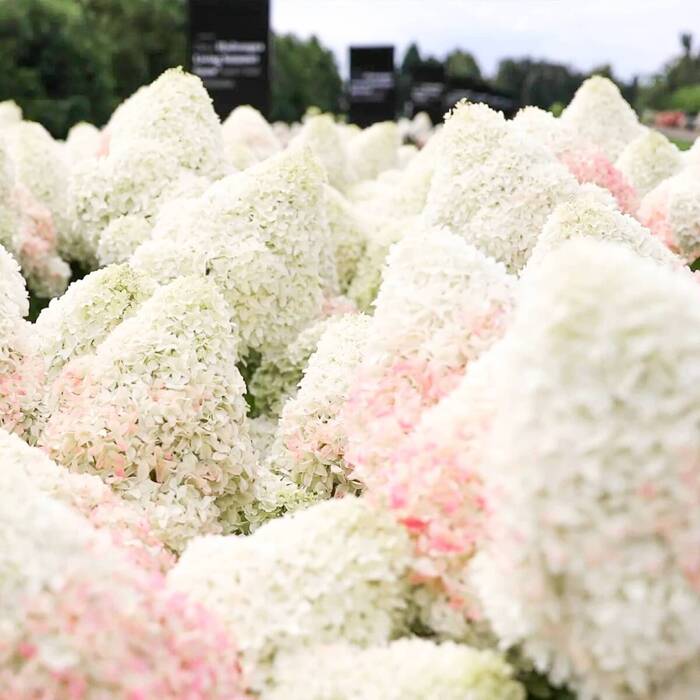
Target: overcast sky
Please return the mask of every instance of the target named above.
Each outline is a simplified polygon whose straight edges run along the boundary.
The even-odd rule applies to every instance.
[[[399,63],[408,44],[415,40],[423,53],[442,57],[454,48],[460,47],[473,52],[485,74],[494,74],[499,58],[528,55],[567,63],[584,70],[609,62],[620,77],[627,79],[636,74],[649,75],[679,51],[679,34],[683,31],[693,31],[700,49],[700,0],[272,0],[272,28],[279,33],[292,32],[304,38],[314,34],[335,53],[343,76],[347,76],[348,48],[351,44],[395,44],[395,61]]]

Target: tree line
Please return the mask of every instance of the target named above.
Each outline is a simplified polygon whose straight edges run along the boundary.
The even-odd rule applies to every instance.
[[[187,65],[187,0],[0,0],[0,100],[16,99],[27,118],[41,122],[57,137],[63,137],[71,125],[82,120],[102,125],[120,101],[173,65]],[[484,76],[475,57],[466,50],[453,50],[443,59],[422,55],[416,43],[410,45],[397,65],[397,90],[400,105],[408,97],[412,72],[421,64],[444,65],[446,77],[483,79],[521,104],[532,104],[555,112],[568,103],[581,82],[592,73],[607,75],[619,85],[625,98],[639,110],[648,109],[676,109],[695,113],[700,111],[700,52],[694,52],[692,35],[683,33],[679,53],[648,81],[632,80],[627,82],[614,75],[611,65],[602,65],[587,73],[564,64],[527,57],[514,57],[501,59],[494,76]],[[314,37],[305,41],[292,35],[274,35],[271,47],[271,120],[297,121],[310,106],[335,113],[343,109],[344,88],[333,53]]]

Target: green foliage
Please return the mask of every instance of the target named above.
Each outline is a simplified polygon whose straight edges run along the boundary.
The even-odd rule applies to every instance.
[[[668,108],[678,110],[688,113],[696,113],[700,112],[700,83],[679,88],[670,95],[668,101]]]
[[[700,110],[697,106],[698,102],[693,91],[682,91],[683,88],[692,88],[700,85],[700,53],[693,54],[693,38],[691,34],[685,33],[680,35],[681,54],[665,65],[663,69],[640,89],[637,104],[638,110],[651,109],[663,110],[668,109],[680,109],[684,111],[696,112]]]
[[[26,118],[42,122],[55,136],[64,136],[68,125],[80,120],[100,123],[110,115],[114,100],[114,80],[109,64],[109,39],[92,31],[89,16],[82,4],[71,0],[0,0],[0,63],[3,67],[0,77],[0,100],[13,99],[23,108]]]
[[[303,40],[291,35],[273,36],[271,74],[272,108],[270,116],[271,120],[298,121],[310,106],[314,106],[325,112],[338,112],[342,91],[342,84],[333,53],[321,45],[316,37],[312,37],[308,40]]]
[[[460,50],[455,50],[447,55],[445,67],[446,75],[450,78],[470,78],[481,79],[482,76],[480,68],[475,58],[471,53]]]
[[[526,690],[528,700],[576,700],[576,696],[566,688],[554,687],[547,681],[546,677],[532,671],[528,673],[522,673],[518,679],[524,686]]]
[[[673,138],[668,139],[677,146],[679,150],[684,151],[689,149],[693,146],[693,141],[683,139]]]
[[[186,0],[77,0],[84,7],[90,19],[91,31],[110,38],[109,55],[116,96],[120,101],[131,94],[141,86],[150,82],[168,68],[187,64],[187,23]]]
[[[71,125],[82,120],[101,125],[106,121],[117,104],[141,85],[152,80],[168,66],[185,63],[185,0],[0,0],[0,62],[5,68],[0,76],[0,100],[13,99],[23,108],[26,118],[43,123],[55,137],[64,137]]]

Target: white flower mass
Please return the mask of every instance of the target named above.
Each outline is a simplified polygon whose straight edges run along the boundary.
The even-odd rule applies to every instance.
[[[639,119],[611,79],[587,78],[560,115],[527,105],[509,119],[485,104],[460,101],[434,126],[425,112],[363,128],[312,108],[298,124],[272,123],[249,104],[219,118],[201,79],[175,67],[121,102],[104,126],[78,122],[60,142],[11,101],[0,102],[0,700],[697,700],[700,686],[700,290],[700,140],[687,153]]]

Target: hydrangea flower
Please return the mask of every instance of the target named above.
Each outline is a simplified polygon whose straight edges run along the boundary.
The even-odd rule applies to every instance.
[[[94,528],[106,531],[110,536],[112,543],[117,547],[137,566],[165,572],[174,562],[174,558],[168,553],[160,539],[156,537],[142,513],[117,495],[99,477],[88,474],[75,474],[50,460],[43,451],[28,445],[19,438],[0,429],[0,458],[9,476],[28,477],[34,489],[48,495],[69,506],[87,519]]]
[[[645,133],[645,128],[641,125],[635,112],[622,96],[618,87],[610,79],[600,76],[593,76],[584,81],[577,91],[569,105],[565,108],[560,118],[562,125],[574,133],[582,149],[599,149],[609,161],[614,163],[629,143]]]
[[[212,281],[185,277],[157,290],[137,311],[114,329],[95,351],[66,365],[52,388],[51,413],[40,439],[50,457],[74,471],[98,474],[122,496],[141,505],[157,534],[173,549],[181,549],[188,538],[200,532],[219,532],[223,509],[228,523],[234,520],[234,505],[241,507],[254,501],[255,458],[245,424],[245,386],[235,366],[238,358],[235,329],[228,320],[228,309]],[[220,508],[215,501],[224,498]]]
[[[278,417],[285,402],[294,395],[303,376],[310,357],[315,353],[320,339],[326,329],[333,321],[333,316],[316,321],[300,332],[294,342],[283,351],[273,356],[265,356],[254,372],[248,384],[248,392],[254,398],[256,412]]]
[[[96,251],[96,256],[100,266],[122,263],[126,262],[140,245],[150,237],[152,227],[147,217],[132,214],[112,219],[111,221],[101,233]]]
[[[671,269],[678,269],[683,265],[682,260],[672,253],[646,228],[635,219],[619,211],[613,198],[608,192],[594,185],[584,185],[574,198],[557,206],[548,219],[526,266],[526,271],[540,264],[549,253],[571,238],[578,237],[588,237],[600,240],[608,240],[626,245],[640,255],[651,259]]]
[[[398,165],[398,150],[400,146],[400,139],[397,127],[394,122],[380,122],[362,130],[348,141],[349,170],[360,180],[374,179],[383,171],[394,168]]]
[[[350,164],[348,150],[339,128],[331,114],[318,114],[307,118],[297,135],[292,139],[292,144],[308,146],[324,167],[330,186],[343,193],[355,179],[355,175]]]
[[[351,203],[336,190],[329,186],[325,186],[325,193],[326,206],[330,236],[340,293],[346,293],[355,277],[359,263],[364,253],[368,234],[368,226],[354,209]]]
[[[92,273],[73,283],[62,297],[52,300],[47,308],[43,309],[35,324],[38,347],[45,360],[48,377],[52,381],[67,363],[77,357],[94,352],[98,346],[117,325],[134,313],[143,302],[153,293],[155,286],[150,280],[127,265],[112,265]]]
[[[76,162],[90,158],[98,157],[103,144],[101,131],[93,125],[87,122],[78,122],[70,128],[64,146],[64,154],[70,168]]]
[[[0,101],[0,127],[4,128],[15,124],[22,121],[23,116],[22,109],[12,100],[6,100],[4,101]]]
[[[17,265],[8,253],[0,245],[0,428],[13,432],[32,442],[36,439],[37,425],[44,381],[44,369],[41,357],[37,350],[32,326],[22,318],[29,310],[24,282],[18,272]]]
[[[62,156],[61,147],[39,123],[24,121],[2,131],[3,140],[14,165],[14,174],[16,181],[30,192],[33,199],[48,209],[57,233],[59,246],[69,226],[67,207],[67,190],[68,168]]]
[[[574,131],[549,111],[535,106],[527,106],[520,109],[511,122],[512,126],[526,137],[535,141],[544,146],[556,156],[574,147],[576,143],[576,135]]]
[[[516,644],[554,683],[566,682],[584,698],[689,698],[696,692],[700,659],[700,473],[696,456],[700,447],[700,365],[696,362],[700,340],[700,292],[695,280],[640,257],[624,246],[592,240],[576,240],[563,244],[534,269],[521,289],[516,315],[504,341],[491,389],[495,410],[482,472],[488,513],[486,534],[472,567],[474,579],[487,617],[505,647]]]
[[[525,700],[525,691],[513,677],[512,670],[499,655],[491,651],[479,651],[466,646],[449,643],[438,644],[426,639],[408,638],[394,641],[386,645],[364,649],[345,644],[331,644],[314,648],[309,651],[282,657],[275,667],[275,680],[273,688],[262,696],[264,700],[404,700],[424,700],[429,697],[447,700]]]
[[[419,218],[415,217],[408,219],[401,219],[384,222],[377,226],[369,226],[367,230],[368,236],[363,257],[358,261],[357,270],[348,290],[348,295],[361,311],[369,311],[373,304],[379,290],[382,279],[382,274],[387,256],[391,247],[405,236],[420,231],[423,227]]]
[[[512,303],[513,282],[502,265],[487,257],[457,235],[437,228],[406,236],[390,251],[371,323],[365,356],[351,387],[349,400],[343,412],[348,438],[346,457],[355,467],[357,479],[365,481],[413,428],[425,408],[435,403],[453,388],[469,362],[475,359],[501,335]]]
[[[119,116],[115,114],[108,127],[110,136],[110,152],[130,145],[132,141],[156,141],[160,153],[175,160],[179,167],[210,178],[216,178],[225,174],[224,145],[221,124],[212,106],[212,102],[199,77],[185,72],[180,68],[174,68],[165,71],[160,77],[137,93]]]
[[[95,531],[87,520],[66,505],[35,489],[29,477],[13,469],[0,471],[0,653],[0,697],[10,699],[42,697],[69,700],[78,697],[107,699],[148,698],[207,700],[242,700],[246,698],[236,650],[217,620],[198,605],[168,591],[161,575],[133,565],[111,542],[107,533]]]
[[[28,298],[25,281],[21,273],[20,268],[16,260],[4,247],[0,246],[0,305],[6,314],[10,314],[20,318],[26,316],[29,310]]]
[[[249,537],[203,537],[192,541],[168,576],[169,587],[209,607],[223,622],[228,632],[238,641],[244,669],[254,687],[261,687],[270,676],[270,667],[279,652],[297,651],[313,645],[341,641],[366,646],[383,643],[397,636],[405,629],[407,620],[405,571],[408,551],[404,533],[383,514],[372,509],[361,499],[349,497],[319,503],[299,512],[268,522]]]
[[[227,157],[236,168],[241,170],[264,160],[281,150],[281,145],[271,126],[258,110],[248,105],[240,105],[233,110],[222,124],[222,133]]]
[[[228,304],[231,316],[240,332],[242,358],[252,350],[273,355],[293,342],[301,330],[320,317],[323,297],[322,268],[322,249],[329,244],[329,233],[323,210],[323,170],[309,150],[290,149],[244,172],[231,175],[214,184],[198,199],[185,206],[182,211],[157,222],[150,240],[137,249],[131,261],[134,266],[160,282],[188,274],[206,275],[216,283]]]
[[[639,205],[639,196],[635,188],[625,176],[607,157],[600,149],[580,149],[566,151],[561,154],[559,158],[580,183],[592,183],[609,190],[614,197],[621,211],[628,214],[634,215]]]
[[[319,499],[357,490],[357,484],[353,484],[348,474],[349,468],[344,459],[346,443],[346,432],[341,410],[348,397],[354,374],[363,359],[370,322],[369,317],[357,314],[337,317],[326,324],[316,350],[309,360],[297,393],[283,407],[271,458],[276,468]]]
[[[684,165],[680,150],[662,134],[656,130],[648,129],[628,144],[615,162],[615,166],[636,190],[639,196],[643,197],[662,181],[678,173]]]
[[[471,563],[483,534],[487,509],[480,475],[485,441],[494,409],[491,396],[492,372],[497,371],[497,350],[491,349],[469,364],[463,377],[455,389],[422,413],[415,427],[373,471],[366,474],[367,498],[388,512],[406,531],[411,540],[413,551],[410,568],[411,580],[415,586],[410,596],[422,628],[442,638],[464,641],[481,646],[493,646],[494,640],[470,580]]]
[[[700,254],[700,166],[689,166],[676,175],[663,181],[644,197],[638,211],[638,219],[672,250],[689,262],[693,262]]]
[[[13,220],[15,228],[11,246],[20,262],[23,274],[29,287],[35,296],[43,298],[53,298],[59,296],[66,288],[71,276],[70,266],[57,255],[56,248],[57,244],[56,233],[51,212],[35,198],[24,185],[16,184],[12,193],[11,202],[16,214]]]
[[[112,221],[127,215],[152,219],[164,203],[178,194],[177,182],[182,172],[173,153],[163,149],[158,141],[135,138],[116,149],[112,149],[108,157],[78,162],[71,172],[69,188],[70,213],[73,223],[70,233],[64,244],[64,254],[88,267],[97,267],[97,252],[102,233]]]
[[[516,272],[523,267],[546,219],[556,205],[572,196],[578,188],[575,179],[545,147],[525,137],[514,127],[506,123],[502,115],[491,110],[487,106],[461,101],[448,116],[438,148],[437,159],[424,216],[429,224],[443,226],[460,235],[488,255],[505,264],[509,271]]]

